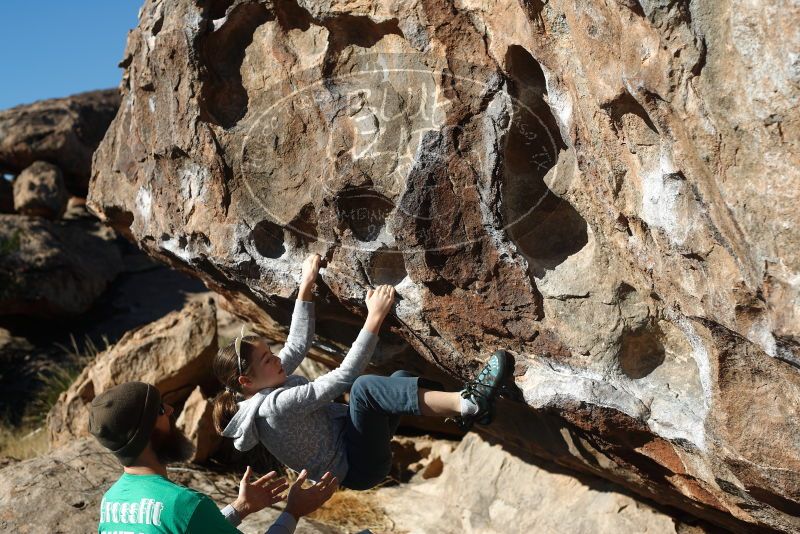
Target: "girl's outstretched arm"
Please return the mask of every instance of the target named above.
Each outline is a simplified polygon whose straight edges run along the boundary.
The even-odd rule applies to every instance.
[[[379,331],[382,323],[393,305],[395,292],[391,285],[382,285],[374,290],[370,289],[367,296],[368,315],[359,334],[339,367],[307,384],[288,388],[271,397],[273,403],[267,406],[273,413],[316,410],[321,404],[330,402],[346,391],[363,371],[372,355],[377,344]]]
[[[308,353],[314,337],[315,323],[315,314],[313,298],[313,289],[319,270],[321,258],[318,254],[310,254],[303,263],[301,281],[293,313],[288,336],[285,345],[278,354],[284,370],[287,375],[291,374],[299,365]]]

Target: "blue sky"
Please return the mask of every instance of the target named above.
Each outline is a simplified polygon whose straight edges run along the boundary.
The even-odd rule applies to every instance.
[[[0,0],[0,93],[0,109],[47,98],[65,96],[79,92],[118,86],[123,71],[116,66],[122,58],[128,31],[136,26],[138,10],[145,0]]]

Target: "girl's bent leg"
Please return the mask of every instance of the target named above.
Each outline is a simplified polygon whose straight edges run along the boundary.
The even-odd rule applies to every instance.
[[[418,391],[418,402],[422,415],[427,416],[449,417],[461,414],[461,394],[458,392],[453,392],[433,391],[421,388]]]
[[[359,490],[373,487],[384,479],[391,469],[391,452],[390,441],[399,424],[401,415],[420,415],[418,378],[405,372],[398,372],[389,377],[370,375],[361,376],[354,383],[350,393],[350,412],[345,437],[349,468],[342,486]]]

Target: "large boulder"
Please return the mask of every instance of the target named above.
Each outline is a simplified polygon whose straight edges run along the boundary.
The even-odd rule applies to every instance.
[[[59,166],[65,175],[67,186],[73,194],[85,194],[90,175],[92,154],[102,139],[119,106],[119,93],[116,88],[82,93],[63,98],[45,100],[0,111],[0,170],[17,174],[38,160],[43,160]]]
[[[74,317],[87,311],[123,268],[120,251],[115,242],[117,237],[114,231],[96,220],[52,221],[32,216],[0,214],[0,316],[19,315],[41,318]]]
[[[421,534],[479,532],[487,534],[523,533],[528,532],[586,534],[629,534],[651,532],[662,534],[684,532],[685,526],[663,511],[615,491],[612,484],[592,477],[577,479],[564,473],[554,472],[515,457],[497,444],[492,445],[471,432],[462,440],[454,451],[445,457],[443,468],[436,476],[423,477],[407,486],[387,487],[378,493],[379,500],[395,523],[396,529]]]
[[[800,46],[798,7],[775,1],[651,2],[517,2],[313,2],[148,0],[127,44],[121,109],[95,155],[88,207],[155,257],[195,274],[235,304],[237,313],[259,323],[265,314],[286,322],[304,257],[313,250],[329,260],[321,275],[317,333],[326,344],[352,342],[364,313],[364,291],[376,283],[395,283],[400,299],[375,355],[379,364],[409,366],[409,346],[457,385],[499,346],[515,353],[518,399],[505,401],[496,422],[485,430],[512,450],[546,458],[563,466],[599,475],[646,496],[737,530],[800,530],[800,212],[796,209],[800,185],[800,90],[790,49]]]
[[[59,219],[67,209],[68,195],[61,171],[57,166],[41,161],[37,161],[27,168],[15,178],[13,183],[14,197],[14,210],[18,213],[33,216],[39,216],[51,219]]]
[[[440,471],[433,476],[415,477],[408,487],[388,487],[378,495],[387,512],[395,520],[398,530],[407,529],[418,533],[481,532],[488,534],[510,532],[568,532],[573,534],[628,533],[645,532],[695,534],[718,531],[715,527],[682,513],[635,499],[632,495],[618,492],[614,484],[591,476],[576,477],[551,465],[525,461],[511,454],[500,445],[483,440],[478,434],[469,433],[450,454],[446,455]],[[464,484],[464,480],[475,480],[483,483]],[[435,508],[424,504],[432,501],[438,502]]]
[[[173,312],[154,322],[126,333],[119,342],[100,354],[79,376],[66,392],[62,393],[48,415],[47,422],[51,445],[55,447],[65,444],[76,437],[88,435],[89,407],[95,396],[116,385],[129,381],[141,381],[153,384],[158,388],[164,401],[179,407],[198,385],[210,392],[218,386],[211,370],[211,362],[218,348],[217,338],[216,306],[212,297],[190,301],[180,310]]]

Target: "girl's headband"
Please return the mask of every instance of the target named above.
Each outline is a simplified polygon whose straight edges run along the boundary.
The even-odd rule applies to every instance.
[[[237,357],[237,364],[240,377],[243,374],[243,368],[241,356],[241,345],[242,341],[245,336],[245,325],[242,325],[241,328],[240,335],[236,337],[234,344],[235,350]]]

